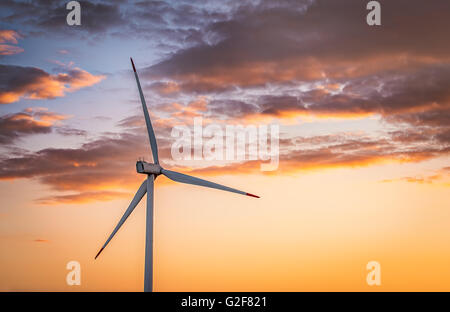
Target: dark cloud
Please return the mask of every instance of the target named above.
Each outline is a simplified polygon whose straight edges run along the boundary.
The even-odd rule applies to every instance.
[[[93,0],[79,1],[81,5],[81,25],[75,27],[67,26],[66,17],[69,11],[65,9],[68,1],[35,1],[5,0],[0,3],[2,22],[6,25],[13,25],[20,26],[25,33],[32,35],[45,35],[50,31],[54,36],[67,35],[78,38],[100,40],[109,35],[122,38],[151,39],[150,44],[165,52],[184,47],[189,47],[204,42],[202,29],[211,22],[224,19],[228,16],[228,7],[224,6],[222,1],[212,1],[205,7],[203,1],[117,1],[103,1]]]
[[[19,119],[16,118],[23,114],[15,114],[17,115],[4,116],[0,117],[0,144],[9,144],[20,137],[22,135],[41,133],[47,133],[52,132],[51,125],[43,125],[33,120],[23,118]]]
[[[28,109],[19,113],[0,116],[0,144],[10,144],[22,137],[33,134],[38,134],[49,133],[53,131],[56,122],[67,118],[66,116],[44,110],[36,109]]]
[[[211,101],[208,105],[208,110],[211,114],[225,116],[233,118],[239,118],[244,116],[253,114],[258,113],[258,106],[254,104],[247,103],[243,101],[237,100],[227,99],[229,100],[215,100]]]
[[[243,87],[256,86],[267,83],[297,80],[318,80],[325,76],[333,78],[356,77],[378,72],[388,69],[403,69],[449,59],[450,45],[446,39],[450,23],[446,13],[450,8],[449,1],[435,1],[428,3],[421,1],[382,1],[383,15],[381,27],[369,27],[365,20],[367,12],[365,4],[358,0],[335,1],[331,0],[319,0],[313,2],[306,11],[297,9],[305,6],[300,2],[268,5],[263,1],[261,5],[240,7],[230,19],[210,24],[204,31],[220,39],[214,44],[202,44],[179,51],[165,60],[148,68],[148,77],[174,79],[185,92],[221,91],[234,84]]]
[[[444,144],[450,145],[450,127],[448,127],[442,131],[438,132],[434,137],[435,138],[440,142],[441,142]]]
[[[6,0],[1,2],[0,7],[4,9],[2,21],[32,27],[34,31],[44,30],[48,31],[61,32],[72,30],[66,23],[66,17],[69,12],[66,8],[67,1],[16,1]],[[77,30],[92,33],[99,33],[107,31],[109,28],[118,26],[126,23],[119,8],[118,3],[107,3],[95,1],[79,1],[82,13],[81,18],[82,27],[78,27]]]
[[[150,39],[161,49],[168,46],[171,53],[176,49],[183,49],[152,68],[159,75],[192,80],[190,87],[195,89],[197,83],[209,84],[194,78],[190,74],[200,75],[211,78],[221,74],[224,69],[236,70],[240,68],[249,70],[265,64],[266,72],[257,70],[253,73],[263,75],[262,79],[278,81],[290,70],[296,79],[310,79],[317,76],[317,70],[324,70],[330,75],[351,74],[341,73],[348,61],[361,63],[369,58],[404,55],[403,61],[414,61],[406,54],[428,57],[431,51],[435,56],[448,58],[449,45],[446,39],[446,31],[449,27],[447,15],[449,8],[448,1],[438,0],[428,3],[417,0],[380,1],[383,9],[382,28],[367,27],[365,19],[367,13],[366,4],[358,0],[276,1],[209,1],[207,5],[202,1],[80,1],[82,9],[82,24],[75,33],[66,23],[66,1],[36,1],[4,0],[0,3],[2,22],[17,25],[35,33],[51,31],[56,34],[70,32],[74,36],[87,33],[91,35],[103,34]],[[355,72],[367,70],[372,64],[364,68],[352,68]],[[244,79],[235,78],[235,82],[245,86]],[[220,85],[210,81],[210,88]],[[249,84],[257,83],[253,77]],[[422,39],[414,40],[414,35]]]
[[[450,109],[433,108],[429,110],[413,113],[396,114],[387,118],[387,120],[391,122],[402,123],[406,123],[415,126],[422,126],[422,125],[439,127],[440,126],[450,126]],[[438,106],[435,103],[434,106]]]
[[[306,110],[313,114],[321,114],[328,115],[377,113],[385,116],[400,113],[404,113],[420,109],[425,110],[431,108],[448,108],[450,105],[450,66],[444,66],[437,67],[434,66],[408,75],[396,75],[377,80],[382,85],[379,88],[373,87],[369,93],[359,92],[357,88],[353,86],[353,81],[350,81],[348,87],[345,88],[343,93],[334,94],[320,90],[314,90],[302,93],[300,98],[296,98],[288,97],[279,102],[277,98],[262,103],[262,106],[281,111],[285,108],[292,109]],[[274,111],[269,110],[265,112],[270,113]]]
[[[22,94],[26,92],[26,87],[31,85],[40,79],[49,77],[50,75],[44,71],[40,69],[32,67],[28,67],[5,65],[0,65],[0,103],[7,103],[12,100],[7,99],[9,93],[12,98],[17,94]]]

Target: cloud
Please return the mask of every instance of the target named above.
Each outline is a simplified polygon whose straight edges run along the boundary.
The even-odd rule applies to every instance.
[[[68,118],[68,116],[55,113],[42,108],[29,108],[21,112],[0,116],[0,144],[10,144],[22,137],[33,134],[37,134],[50,133],[58,122]]]
[[[6,9],[4,11],[9,13],[2,17],[4,22],[11,22],[15,24],[19,24],[33,28],[35,32],[39,30],[49,30],[57,32],[64,32],[70,29],[66,23],[66,17],[69,11],[66,8],[67,2],[55,1],[34,1],[30,2],[7,0],[0,2],[0,8]],[[105,32],[108,28],[120,25],[125,22],[120,11],[119,7],[115,4],[98,3],[93,1],[79,1],[82,9],[82,26],[78,30],[82,32],[94,33]]]
[[[18,44],[18,39],[22,38],[16,31],[12,30],[0,30],[0,56],[11,55],[20,53],[24,51],[25,50],[21,48],[13,45],[8,44],[4,44],[7,43]]]
[[[70,34],[71,38],[75,38],[93,41],[101,40],[108,37],[146,39],[152,47],[156,47],[161,54],[177,48],[191,46],[203,41],[201,28],[213,21],[227,18],[228,6],[224,6],[222,1],[210,1],[207,6],[197,1],[134,1],[118,0],[111,3],[104,1],[79,1],[81,5],[81,26],[76,26],[76,31],[65,23],[68,11],[66,7],[67,2],[55,1],[2,0],[0,4],[2,22],[20,26],[22,32],[36,36],[45,36],[49,31],[57,37],[61,37]]]
[[[166,107],[170,112],[171,117],[183,122],[190,123],[192,122],[192,118],[202,116],[202,112],[203,113],[207,112],[208,101],[207,98],[201,96],[185,105],[181,105],[177,103],[171,103],[171,106]]]
[[[436,107],[438,103],[432,102],[431,109],[429,110],[425,110],[413,113],[396,114],[387,118],[387,120],[393,123],[395,122],[400,123],[406,123],[416,127],[419,126],[442,127],[450,125],[450,112],[448,107],[442,108]]]
[[[290,86],[274,91],[275,95],[269,94],[272,90],[258,92],[254,95],[246,95],[246,101],[231,98],[220,100],[213,99],[209,105],[211,112],[235,118],[252,118],[256,115],[265,115],[280,118],[288,116],[303,116],[307,115],[323,117],[340,117],[345,118],[355,116],[381,115],[389,122],[404,122],[412,124],[444,125],[448,124],[450,104],[450,68],[448,64],[428,66],[412,72],[401,74],[395,72],[381,74],[375,77],[370,76],[346,81],[343,89],[330,91],[319,86],[314,86],[307,90],[300,90],[292,91]]]
[[[450,66],[450,43],[447,38],[450,21],[447,16],[450,6],[449,1],[435,1],[431,3],[415,0],[382,1],[382,28],[366,26],[366,3],[357,0],[277,1],[261,1],[246,2],[210,2],[206,8],[201,2],[121,2],[115,6],[105,4],[104,19],[95,20],[90,12],[82,16],[83,28],[77,34],[125,36],[129,38],[152,38],[151,45],[158,45],[161,61],[143,70],[143,77],[150,81],[146,89],[172,101],[159,103],[153,111],[165,118],[151,118],[157,130],[162,162],[170,160],[170,128],[177,123],[189,124],[195,116],[233,123],[268,118],[318,117],[357,118],[378,115],[385,130],[377,137],[346,134],[288,138],[281,139],[280,170],[269,174],[287,173],[302,170],[318,170],[339,167],[354,167],[393,162],[416,162],[448,155],[450,147]],[[35,152],[17,151],[0,159],[0,179],[34,179],[54,190],[56,195],[39,200],[41,204],[76,203],[120,198],[127,189],[134,189],[143,178],[135,173],[134,163],[137,157],[150,154],[143,118],[139,115],[123,119],[119,125],[122,134],[109,133],[74,148],[47,148]],[[11,103],[23,98],[53,98],[94,84],[104,78],[76,68],[65,68],[62,74],[49,74],[39,68],[1,65],[0,73],[0,103]],[[26,3],[19,1],[4,0],[0,5],[13,12],[5,21],[17,21],[39,31],[65,32],[65,8],[56,1]],[[210,166],[203,168],[179,167],[184,171],[200,175],[233,174],[236,163],[229,166]],[[260,173],[260,161],[243,161],[239,173]],[[56,131],[63,135],[85,135],[83,130],[57,127]],[[93,8],[98,4],[89,1],[81,3],[83,8]]]
[[[183,168],[194,174],[214,175],[229,174],[234,172],[237,165],[241,174],[267,174],[272,175],[313,170],[325,170],[335,168],[350,168],[365,167],[379,164],[419,162],[439,157],[447,157],[450,153],[450,147],[436,145],[431,142],[403,142],[393,141],[391,137],[381,138],[374,138],[357,135],[342,134],[338,135],[328,135],[308,137],[297,137],[280,140],[279,168],[275,171],[265,172],[260,172],[260,166],[262,162],[258,160],[248,161],[222,166],[210,166],[202,168]]]
[[[64,136],[85,136],[87,135],[87,131],[85,130],[72,128],[64,126],[62,127],[60,127],[56,128],[56,132]]]
[[[231,18],[211,23],[203,29],[204,34],[218,39],[211,44],[205,43],[180,50],[158,64],[149,67],[146,73],[149,78],[158,79],[171,79],[185,92],[203,93],[208,92],[221,92],[237,86],[246,88],[264,85],[270,83],[282,83],[296,81],[312,81],[327,78],[336,79],[362,77],[388,70],[406,70],[426,64],[435,64],[449,60],[450,50],[446,31],[450,26],[450,22],[445,13],[450,9],[450,3],[443,1],[425,3],[421,1],[383,1],[383,26],[376,28],[367,26],[365,19],[367,12],[365,6],[359,0],[345,0],[337,2],[332,0],[319,0],[312,2],[284,2],[279,5],[263,1],[253,5],[243,5],[236,10]],[[412,40],[411,34],[422,40]]]
[[[252,116],[258,114],[260,111],[259,106],[256,104],[246,102],[241,100],[229,99],[215,99],[210,102],[208,106],[210,112],[214,115],[219,116],[223,116],[233,118],[240,118],[248,116]]]
[[[36,152],[26,152],[16,157],[5,158],[0,161],[0,179],[5,180],[19,178],[37,178],[43,183],[50,186],[56,190],[65,191],[69,190],[76,191],[82,191],[103,190],[126,187],[138,180],[135,171],[134,163],[139,155],[145,155],[149,152],[146,144],[148,140],[143,132],[142,136],[130,133],[125,133],[101,138],[83,144],[77,148],[53,148],[43,149]]]
[[[360,118],[377,115],[381,118],[382,125],[397,129],[390,132],[391,140],[406,143],[420,140],[424,143],[438,146],[448,146],[450,142],[450,66],[447,64],[426,66],[408,73],[387,72],[378,75],[348,80],[342,87],[322,87],[322,84],[311,86],[305,90],[294,90],[289,86],[261,91],[254,94],[247,94],[243,98],[239,92],[236,96],[246,100],[239,100],[232,97],[225,99],[209,99],[207,116],[212,119],[221,119],[226,118],[227,122],[252,122],[264,120],[305,117],[330,118]]]
[[[82,8],[82,27],[80,30],[92,33],[104,32],[110,28],[125,23],[118,6],[114,4],[96,3],[89,1],[79,1]],[[38,26],[48,29],[54,30],[61,27],[62,22],[65,23],[67,14],[68,12],[65,7],[65,3],[62,5],[54,6],[49,9],[47,5],[48,14],[44,15],[41,15],[39,20],[37,22]]]
[[[144,178],[136,173],[134,163],[140,155],[149,155],[148,140],[145,129],[133,122],[129,125],[130,118],[120,124],[132,126],[119,134],[109,134],[81,145],[76,148],[48,148],[33,152],[24,152],[0,159],[0,181],[21,178],[34,179],[58,192],[64,192],[37,200],[40,204],[51,205],[61,203],[84,203],[100,200],[110,200],[123,197],[129,191],[134,190]],[[425,142],[421,137],[414,141],[410,137],[388,132],[385,137],[377,138],[359,134],[346,133],[308,137],[283,138],[280,142],[279,170],[267,174],[283,174],[305,170],[321,170],[333,168],[349,168],[388,163],[418,162],[438,157],[449,156],[450,149],[449,145],[438,145],[432,138]],[[186,166],[178,167],[180,171],[200,176],[211,175],[235,174],[236,163],[224,166],[210,164],[206,167],[198,168]],[[166,137],[170,131],[170,127],[164,131],[158,131],[158,144],[160,148],[160,159],[165,167],[170,168],[170,139]],[[239,163],[240,174],[260,173],[260,161],[244,161]],[[72,192],[69,196],[65,192]]]
[[[443,12],[450,10],[450,3],[443,1],[437,1],[430,4],[419,1],[382,1],[383,13],[383,27],[368,27],[365,22],[367,11],[360,1],[352,0],[337,1],[319,0],[299,2],[283,1],[279,2],[263,1],[233,6],[224,19],[218,19],[202,25],[203,41],[168,55],[165,59],[143,71],[145,77],[154,81],[149,88],[163,96],[183,95],[194,96],[208,94],[208,111],[192,110],[187,114],[234,121],[249,122],[264,119],[280,119],[315,116],[321,118],[358,118],[376,115],[391,127],[399,128],[399,135],[430,135],[427,143],[448,144],[450,139],[449,119],[450,113],[450,46],[445,29],[450,27],[450,21]],[[420,43],[414,38],[421,38]]]
[[[148,89],[149,89],[158,93],[162,95],[171,95],[178,94],[180,90],[179,86],[174,82],[170,81],[169,82],[165,82],[161,81],[162,82],[156,82],[151,84]]]
[[[383,183],[398,182],[417,183],[422,184],[438,184],[446,186],[450,186],[449,178],[450,178],[450,167],[445,167],[438,170],[433,174],[425,175],[410,176],[392,179],[386,179],[379,182]]]
[[[34,239],[33,242],[40,243],[46,243],[51,242],[49,240],[43,239]]]
[[[0,44],[0,56],[3,55],[12,55],[20,53],[24,51],[24,49],[20,48],[20,47],[3,44]]]
[[[41,69],[33,67],[28,67],[9,65],[4,65],[0,64],[0,104],[6,104],[16,102],[21,98],[36,99],[49,99],[64,96],[66,92],[72,92],[85,87],[91,86],[99,82],[106,77],[102,75],[93,75],[82,69],[76,67],[66,69],[66,72],[53,75],[48,73]]]
[[[86,192],[74,194],[66,195],[60,195],[44,197],[37,199],[36,202],[41,205],[46,205],[73,204],[83,204],[91,202],[108,201],[120,198],[128,198],[132,195],[126,192],[106,191],[96,191],[94,192]]]
[[[18,39],[22,37],[15,31],[13,30],[0,30],[0,43],[4,43],[7,42],[15,44],[18,44]]]

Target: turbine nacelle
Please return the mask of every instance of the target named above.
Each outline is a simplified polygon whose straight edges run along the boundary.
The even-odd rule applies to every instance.
[[[161,173],[162,167],[158,164],[150,163],[143,161],[137,161],[136,165],[136,169],[138,173],[145,174],[149,174],[160,175]]]

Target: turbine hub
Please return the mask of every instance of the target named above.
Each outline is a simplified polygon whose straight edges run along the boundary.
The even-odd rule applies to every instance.
[[[138,173],[145,174],[152,174],[156,175],[156,176],[161,174],[161,166],[158,164],[150,163],[143,161],[137,161],[136,165],[136,169]]]

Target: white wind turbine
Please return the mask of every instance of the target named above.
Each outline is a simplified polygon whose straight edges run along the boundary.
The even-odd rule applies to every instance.
[[[253,197],[260,198],[258,196],[235,189],[194,177],[162,168],[159,163],[158,154],[157,143],[148,112],[145,100],[140,83],[132,58],[130,57],[139,92],[148,133],[154,164],[139,160],[136,164],[137,172],[143,174],[147,174],[147,179],[142,183],[126,211],[111,234],[95,257],[95,260],[111,240],[129,216],[145,194],[147,193],[146,233],[145,260],[144,287],[144,291],[152,291],[153,287],[153,215],[154,181],[158,175],[162,174],[174,181],[189,184],[213,188]]]

